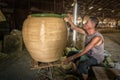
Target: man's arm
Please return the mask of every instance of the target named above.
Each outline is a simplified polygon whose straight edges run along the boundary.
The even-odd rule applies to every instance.
[[[100,36],[96,36],[98,37],[93,38],[93,40],[85,47],[83,51],[72,56],[67,58],[66,62],[64,63],[68,63],[74,59],[75,59],[85,54],[99,43],[102,39]]]
[[[80,33],[85,34],[85,31],[83,29],[79,28],[71,21],[69,21],[69,25],[70,24],[72,29],[75,30]]]
[[[68,15],[69,16],[63,19],[70,24],[72,29],[75,30],[80,33],[85,34],[85,31],[82,29],[77,27],[72,21],[72,17],[69,13]]]

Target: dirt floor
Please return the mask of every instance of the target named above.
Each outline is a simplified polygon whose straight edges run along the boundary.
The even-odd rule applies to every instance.
[[[120,33],[105,33],[107,34],[102,34],[104,35],[105,43],[105,50],[106,50],[111,54],[111,58],[113,61],[114,62],[120,62]]]
[[[21,52],[16,52],[9,55],[5,54],[1,52],[0,55],[0,80],[1,80],[49,80],[44,78],[44,79],[43,78],[43,74],[48,74],[49,75],[51,74],[48,71],[44,72],[46,70],[30,70],[30,67],[32,59],[26,49],[22,49],[24,50]],[[112,55],[111,58],[113,61],[117,61],[120,62],[120,35],[119,37],[120,33],[105,33],[107,34],[103,34],[105,39],[105,49]],[[63,80],[65,76],[64,73],[63,74],[61,69],[54,68],[57,70],[54,70],[54,71],[56,75],[52,75],[56,78],[53,80]],[[39,73],[44,73],[42,74]],[[1,44],[1,41],[0,43]],[[1,48],[1,45],[0,46]]]

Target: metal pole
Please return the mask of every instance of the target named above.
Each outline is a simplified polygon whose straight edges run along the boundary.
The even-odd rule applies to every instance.
[[[74,0],[74,9],[73,14],[74,20],[74,24],[77,25],[77,9],[78,7],[77,0]],[[75,30],[73,30],[73,46],[77,45],[76,44],[76,36],[77,34]]]

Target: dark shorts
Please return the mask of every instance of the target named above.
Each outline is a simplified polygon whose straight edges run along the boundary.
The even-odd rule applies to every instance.
[[[73,61],[74,63],[79,60],[79,63],[77,67],[78,70],[77,71],[82,74],[88,74],[88,69],[89,71],[90,66],[97,65],[97,60],[93,57],[89,55],[85,54],[87,55],[81,56],[81,57],[74,60]],[[71,56],[79,52],[77,51],[73,51],[69,52],[69,53],[67,57]]]

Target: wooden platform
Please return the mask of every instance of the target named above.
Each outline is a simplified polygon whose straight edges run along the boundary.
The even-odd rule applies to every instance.
[[[98,67],[94,67],[92,68],[94,73],[97,80],[116,80],[114,79],[118,76],[120,76],[120,70],[114,69],[115,68],[110,68]]]
[[[58,61],[46,63],[39,62],[33,61],[32,61],[31,65],[32,63],[31,67],[31,70],[36,69],[46,68],[55,66],[60,67],[62,64],[60,60],[58,60]]]

